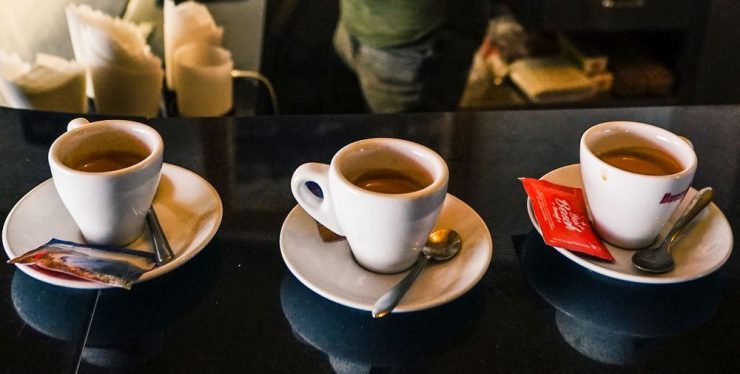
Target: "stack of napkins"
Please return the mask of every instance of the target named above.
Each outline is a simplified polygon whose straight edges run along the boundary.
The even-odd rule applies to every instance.
[[[65,9],[75,57],[88,68],[89,77],[93,87],[89,94],[93,95],[97,113],[153,117],[158,114],[163,76],[162,61],[152,53],[145,37],[150,28],[138,26],[128,21],[113,17],[84,5],[71,4]]]
[[[83,67],[74,61],[68,61],[60,57],[44,54],[38,54],[34,65],[25,62],[16,54],[10,54],[0,51],[0,92],[9,106],[16,108],[68,112],[87,112],[87,99],[85,95],[85,71]]]
[[[224,29],[216,24],[212,16],[205,5],[192,1],[185,2],[175,5],[174,0],[164,0],[164,37],[165,59],[167,86],[171,90],[176,90],[175,69],[175,56],[178,48],[193,43],[206,45],[221,46]]]

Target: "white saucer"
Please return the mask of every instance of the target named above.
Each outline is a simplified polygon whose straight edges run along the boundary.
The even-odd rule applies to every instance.
[[[632,265],[631,258],[635,251],[620,248],[604,242],[616,261],[612,263],[578,255],[565,249],[553,247],[559,252],[576,263],[588,269],[612,278],[633,282],[657,284],[684,282],[706,276],[721,267],[730,256],[733,244],[733,235],[728,221],[719,208],[711,202],[686,228],[681,238],[674,245],[671,251],[675,260],[675,270],[661,274],[649,274],[638,271]],[[579,163],[554,170],[539,178],[561,185],[582,188],[582,183]],[[665,235],[697,191],[691,188],[679,207],[661,232],[661,238]],[[530,219],[537,230],[541,234],[541,229],[534,215],[530,200],[527,198],[527,208]]]
[[[175,255],[175,260],[144,273],[138,282],[142,282],[162,275],[177,268],[189,260],[205,247],[215,234],[220,224],[223,213],[222,203],[216,190],[205,180],[191,171],[171,164],[163,164],[162,175],[153,205],[161,224]],[[2,237],[4,248],[9,258],[13,258],[32,250],[54,238],[83,243],[82,235],[58,196],[52,180],[48,179],[27,193],[14,207],[8,215],[3,228]],[[73,288],[88,289],[109,288],[103,285],[57,274],[27,265],[17,265],[19,269],[39,280],[56,285]],[[140,237],[126,247],[153,252],[148,229]]]
[[[280,233],[280,245],[283,258],[290,271],[308,288],[330,300],[349,307],[370,311],[375,301],[397,283],[406,273],[383,275],[368,271],[355,263],[346,240],[328,243],[322,241],[318,233],[316,223],[300,206],[296,206],[285,219]],[[463,248],[457,256],[445,262],[431,263],[422,272],[412,287],[393,312],[406,312],[426,309],[450,302],[471,289],[485,274],[493,254],[493,242],[487,226],[474,210],[457,198],[448,193],[437,225],[454,229],[462,236]]]

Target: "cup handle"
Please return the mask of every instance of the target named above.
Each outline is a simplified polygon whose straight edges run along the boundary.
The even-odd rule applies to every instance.
[[[279,111],[276,91],[268,78],[257,71],[249,70],[242,70],[234,69],[230,72],[233,79],[250,79],[255,80],[263,84],[267,90],[270,97],[273,113],[274,115],[278,115]]]
[[[328,179],[329,165],[318,163],[306,163],[297,168],[292,177],[291,182],[292,193],[299,204],[306,212],[323,225],[338,235],[344,235],[343,231],[340,227],[334,211],[330,193]],[[323,197],[318,197],[311,192],[306,184],[308,182],[315,182],[321,189]]]
[[[84,118],[76,118],[69,122],[67,127],[67,131],[71,131],[80,127],[86,124],[91,123],[89,121]]]

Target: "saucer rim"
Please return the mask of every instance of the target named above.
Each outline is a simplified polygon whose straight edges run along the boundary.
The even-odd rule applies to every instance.
[[[163,175],[166,169],[174,173],[188,173],[200,180],[210,193],[216,204],[214,224],[202,242],[195,246],[189,251],[182,253],[170,262],[161,266],[157,266],[141,275],[135,284],[142,283],[171,272],[189,261],[211,242],[220,227],[223,217],[223,204],[217,191],[208,181],[198,174],[186,168],[173,164],[163,163],[162,170]],[[77,289],[87,289],[92,290],[114,288],[111,286],[84,280],[60,278],[37,270],[27,265],[15,264],[17,268],[32,277],[46,283],[58,286]],[[48,188],[46,184],[53,183],[53,178],[48,178],[30,190],[17,201],[6,217],[2,232],[2,241],[5,252],[9,259],[19,255],[12,250],[8,242],[8,227],[12,218],[23,202],[30,198],[42,188]]]
[[[724,255],[715,265],[695,274],[689,274],[682,276],[670,276],[671,273],[657,274],[645,274],[621,272],[603,267],[600,263],[578,255],[566,249],[552,246],[556,250],[564,256],[582,267],[613,279],[634,283],[649,284],[673,284],[686,282],[698,279],[713,273],[724,265],[732,253],[734,240],[729,222],[721,209],[711,201],[708,208],[713,209],[718,214],[717,219],[726,227],[730,234],[729,239],[728,249]],[[542,236],[541,228],[534,214],[531,199],[527,197],[526,204],[527,212],[531,222],[538,233]],[[548,172],[538,179],[545,180],[546,177],[570,168],[580,167],[580,163],[576,163],[559,167]],[[696,192],[696,188],[690,187],[690,191]],[[608,244],[611,246],[626,251],[628,250]]]
[[[449,198],[452,204],[461,204],[474,214],[476,226],[483,229],[483,236],[480,241],[486,251],[485,260],[480,262],[481,268],[469,282],[455,292],[438,296],[426,301],[410,304],[403,300],[394,308],[394,313],[405,313],[425,310],[446,304],[464,295],[482,280],[490,267],[493,255],[494,245],[491,233],[482,217],[471,207],[465,202],[451,194],[447,193],[445,200]],[[289,221],[301,211],[307,214],[298,203],[291,210],[286,217],[281,228],[279,242],[282,259],[292,274],[305,286],[322,297],[341,305],[364,311],[372,311],[373,305],[339,296],[331,292],[326,291],[315,285],[303,274],[293,267],[290,261],[286,260],[284,239]],[[359,269],[372,277],[382,277],[383,275],[366,270],[358,265]]]

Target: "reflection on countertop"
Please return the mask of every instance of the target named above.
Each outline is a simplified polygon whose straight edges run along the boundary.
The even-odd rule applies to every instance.
[[[443,306],[420,312],[408,313],[397,313],[382,319],[370,319],[370,312],[348,308],[323,298],[300,283],[292,274],[286,273],[282,281],[280,296],[283,313],[297,338],[327,355],[332,368],[338,373],[369,372],[373,368],[403,371],[423,370],[424,364],[434,357],[446,355],[449,349],[468,337],[478,321],[483,310],[481,288],[476,287],[459,299]]]
[[[544,243],[539,233],[533,230],[527,235],[514,238],[522,268],[531,285],[544,300],[555,308],[555,322],[562,337],[568,344],[585,356],[600,362],[617,365],[633,365],[648,351],[662,341],[696,329],[710,319],[717,309],[723,297],[725,281],[719,271],[693,281],[670,284],[642,284],[612,279],[585,269],[561,255]]]

